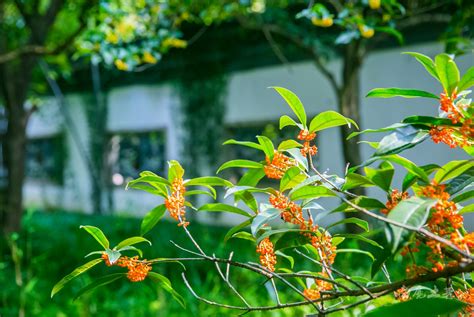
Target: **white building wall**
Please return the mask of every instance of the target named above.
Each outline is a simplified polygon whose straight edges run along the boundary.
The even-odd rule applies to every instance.
[[[226,124],[237,124],[267,121],[277,121],[280,115],[289,113],[289,109],[275,91],[266,87],[273,86],[284,86],[298,94],[306,107],[309,117],[323,111],[336,108],[335,96],[328,83],[311,62],[299,62],[287,66],[279,65],[238,72],[230,74],[225,119]],[[416,60],[410,56],[400,54],[404,51],[414,51],[433,56],[443,51],[442,44],[429,43],[406,47],[377,51],[367,58],[363,67],[361,82],[362,110],[361,128],[378,128],[397,122],[410,115],[437,115],[437,101],[410,99],[368,99],[363,97],[370,89],[378,87],[397,87],[423,89],[437,93],[441,92],[441,88]],[[170,84],[164,83],[157,85],[137,85],[112,89],[108,96],[109,113],[107,126],[110,132],[119,131],[140,131],[166,129],[166,143],[167,159],[179,159],[180,130],[179,99]],[[77,156],[78,152],[71,148],[69,160],[75,179],[73,188],[54,189],[65,192],[57,202],[65,208],[90,210],[90,185],[84,172],[85,166]],[[320,169],[343,175],[344,163],[339,138],[339,130],[335,128],[318,133]],[[431,142],[426,142],[414,151],[407,151],[403,155],[419,164],[436,163],[441,165],[454,158],[459,159],[467,158],[463,151],[450,149],[442,144],[435,145]],[[134,214],[143,214],[161,202],[160,199],[144,193],[118,188],[114,192],[116,211]],[[74,113],[83,138],[87,139],[84,113],[81,109],[79,97],[71,96],[71,109]],[[38,185],[27,182],[25,189],[28,204],[41,204],[38,193]],[[35,115],[28,129],[30,136],[43,133],[48,123]],[[467,55],[456,59],[462,73],[473,65],[473,55]],[[337,72],[340,68],[340,63],[334,60],[328,67]],[[362,150],[365,158],[369,157],[373,151],[366,145]],[[377,140],[381,135],[363,136],[364,139]],[[235,222],[235,218],[220,218],[220,222]],[[401,184],[403,175],[396,175],[395,184]]]

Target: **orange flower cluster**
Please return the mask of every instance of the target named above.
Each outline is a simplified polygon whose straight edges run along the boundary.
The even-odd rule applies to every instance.
[[[458,229],[462,228],[463,224],[463,219],[462,215],[459,215],[456,204],[450,200],[450,195],[445,190],[445,185],[439,185],[432,181],[432,185],[425,186],[422,190],[422,195],[426,197],[438,199],[435,205],[433,206],[431,214],[427,222],[428,228],[434,233],[449,240],[462,249],[469,250],[469,244],[472,244],[474,235],[467,235],[464,237],[460,234]],[[453,266],[457,264],[456,261],[453,261],[446,263],[444,253],[444,246],[440,243],[434,240],[430,240],[425,243],[432,251],[428,258],[429,261],[433,263],[432,271],[437,272],[443,270],[447,264],[447,266]]]
[[[402,287],[398,289],[394,292],[394,295],[396,299],[402,302],[407,301],[410,299],[409,294],[405,286]]]
[[[182,178],[175,178],[172,183],[171,190],[171,194],[165,200],[165,205],[169,212],[171,217],[180,222],[179,223],[178,226],[182,226],[186,227],[190,222],[186,222],[185,213],[185,201],[184,197],[185,189]]]
[[[403,200],[408,198],[409,196],[407,192],[400,192],[396,189],[392,190],[391,195],[389,199],[386,204],[386,208],[385,208],[380,211],[384,214],[388,214],[391,210],[397,206],[399,202]]]
[[[447,113],[449,120],[450,118],[453,124],[457,124],[462,116],[461,114],[456,107],[454,101],[457,97],[457,92],[455,89],[450,96],[445,92],[440,94],[440,109],[445,112]]]
[[[275,269],[275,264],[277,263],[276,258],[276,256],[274,252],[274,248],[273,244],[268,237],[267,237],[260,242],[257,247],[256,252],[260,254],[260,263],[269,270],[273,272]]]
[[[295,161],[282,153],[275,150],[274,155],[272,161],[267,155],[266,160],[266,166],[264,167],[264,171],[268,178],[277,179],[281,179],[286,171],[290,168],[295,165]]]
[[[319,250],[320,250],[322,259],[320,259],[328,264],[334,263],[336,252],[336,248],[332,243],[332,239],[328,231],[323,234],[317,234],[318,226],[314,224],[311,218],[307,220],[304,219],[301,206],[289,200],[285,195],[278,191],[276,195],[271,195],[269,199],[270,204],[277,209],[281,210],[281,217],[285,222],[298,225],[301,230],[304,230],[308,232],[301,232],[301,234],[310,239],[312,245]]]
[[[302,155],[306,156],[308,154],[312,156],[316,155],[318,151],[318,148],[314,145],[310,146],[310,142],[315,139],[316,135],[315,131],[311,133],[306,129],[303,130],[300,130],[300,131],[297,137],[300,140],[304,141],[303,146],[300,151],[301,151]]]
[[[150,265],[146,264],[146,260],[140,261],[137,256],[130,258],[126,256],[120,257],[115,263],[111,263],[107,253],[103,253],[102,258],[107,266],[115,265],[121,267],[126,267],[128,270],[127,277],[130,281],[135,282],[142,281],[147,277],[148,273],[152,268]]]
[[[464,291],[460,290],[455,290],[454,294],[459,300],[464,302],[468,304],[463,310],[465,314],[464,316],[473,316],[474,314],[474,288],[472,287],[467,290]],[[459,316],[463,316],[460,312]]]
[[[440,109],[447,114],[447,116],[454,125],[460,123],[463,125],[459,128],[455,127],[447,127],[433,126],[430,130],[431,139],[436,143],[444,143],[453,148],[458,147],[464,147],[472,145],[474,137],[474,125],[472,119],[465,118],[460,110],[459,110],[454,101],[458,97],[455,90],[450,97],[445,93],[441,93],[440,104]]]
[[[329,282],[319,279],[315,279],[316,288],[309,288],[305,289],[303,293],[305,296],[311,300],[316,300],[320,298],[321,296],[321,291],[328,291],[333,289],[333,284]],[[322,273],[321,275],[326,278],[328,278],[328,274],[326,273]]]

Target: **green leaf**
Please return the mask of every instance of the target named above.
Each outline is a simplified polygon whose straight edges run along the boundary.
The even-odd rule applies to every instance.
[[[422,129],[418,129],[413,126],[409,125],[402,128],[397,129],[386,136],[379,142],[379,146],[374,154],[376,156],[381,156],[386,155],[397,154],[407,149],[411,148],[429,138],[429,131]]]
[[[57,283],[54,286],[51,293],[51,298],[62,289],[65,285],[66,284],[81,274],[82,274],[96,265],[104,261],[102,260],[104,259],[98,258],[90,261],[74,270],[69,274],[64,277]]]
[[[290,264],[290,268],[293,269],[294,265],[294,258],[291,256],[287,255],[280,251],[276,251],[275,254],[278,256],[282,257],[287,260]]]
[[[471,186],[474,182],[474,168],[470,168],[462,174],[452,179],[447,183],[446,190],[450,195],[453,195],[463,190],[468,186]]]
[[[336,253],[357,253],[365,255],[369,257],[373,261],[375,261],[375,259],[373,255],[370,252],[358,249],[338,249],[337,248]]]
[[[75,300],[79,298],[81,296],[92,291],[93,290],[99,287],[104,286],[113,282],[121,278],[126,276],[126,273],[115,273],[113,274],[107,275],[97,279],[80,290],[76,295],[74,299]]]
[[[205,185],[214,186],[219,186],[230,187],[234,185],[230,182],[224,179],[218,177],[212,176],[206,176],[204,177],[199,177],[187,180],[184,182],[185,186],[207,186]]]
[[[226,162],[222,165],[219,168],[216,173],[218,173],[223,170],[230,168],[238,167],[239,168],[248,168],[252,169],[257,168],[263,168],[263,164],[249,160],[237,159],[239,160],[233,160]]]
[[[389,247],[384,244],[383,247],[385,248],[381,249],[375,249],[374,255],[375,259],[376,260],[372,263],[371,270],[371,278],[373,279],[376,274],[378,273],[385,263],[392,255],[392,253]]]
[[[302,147],[302,145],[294,140],[284,140],[286,141],[282,141],[278,147],[278,151],[284,151],[289,149],[298,148]]]
[[[295,191],[290,195],[290,199],[294,201],[296,200],[303,199],[308,199],[322,197],[337,197],[337,195],[332,191],[328,188],[323,186],[304,186]]]
[[[376,129],[368,129],[361,131],[352,132],[347,138],[347,140],[359,135],[369,133],[375,133],[391,131],[395,130],[395,129],[407,126],[409,124],[400,123],[396,123],[387,127]]]
[[[453,124],[451,120],[446,118],[433,117],[425,116],[412,116],[405,118],[402,122],[404,123],[411,124],[435,126],[443,125],[444,126],[457,126],[460,124]]]
[[[294,166],[296,167],[292,167],[286,171],[282,178],[280,182],[280,191],[282,192],[284,191],[292,188],[304,181],[306,177],[301,171],[298,167]]]
[[[147,277],[151,280],[156,283],[166,291],[171,294],[174,299],[183,307],[185,307],[185,303],[184,300],[181,295],[174,290],[171,283],[169,279],[162,275],[155,272],[148,272],[148,273]]]
[[[402,187],[402,191],[406,191],[409,188],[418,180],[418,176],[410,172],[408,172],[403,181]],[[440,166],[435,164],[427,164],[429,165],[420,166],[420,168],[424,170],[428,175],[435,170],[440,168]]]
[[[166,206],[163,204],[154,208],[148,213],[145,216],[142,221],[141,226],[141,235],[143,235],[150,231],[159,221],[164,215],[166,210]]]
[[[235,195],[235,202],[241,201],[251,209],[254,213],[258,213],[258,204],[256,199],[255,198],[252,193],[248,192],[243,192]]]
[[[396,207],[391,210],[387,217],[389,219],[404,225],[408,225],[418,229],[422,227],[426,223],[431,207],[436,203],[437,199],[422,199],[418,197],[411,197],[398,203]],[[392,246],[392,252],[396,252],[403,237],[410,233],[405,229],[393,225],[389,225],[393,233],[391,242]]]
[[[247,219],[247,220],[231,228],[226,234],[224,238],[224,243],[225,243],[237,232],[243,229],[251,224],[253,219]]]
[[[296,126],[301,129],[304,127],[300,124],[299,124],[294,120],[290,117],[286,115],[284,115],[280,117],[279,124],[279,128],[280,130],[287,126]]]
[[[133,251],[137,253],[140,257],[143,257],[143,252],[139,249],[135,247],[131,246],[126,246],[124,247],[119,250],[120,252],[127,251]]]
[[[345,117],[337,112],[333,111],[325,111],[320,113],[311,120],[309,131],[314,132],[333,127],[345,125],[351,126],[352,123],[356,128],[358,128],[357,124],[351,119]]]
[[[136,236],[135,237],[131,237],[124,240],[119,243],[114,249],[119,250],[119,251],[124,247],[134,245],[139,243],[146,242],[151,246],[152,244],[150,241],[142,237]]]
[[[220,212],[228,212],[241,215],[246,217],[250,217],[250,215],[245,211],[239,208],[229,205],[222,203],[210,203],[202,206],[197,210],[199,211]]]
[[[354,204],[360,207],[370,210],[385,208],[386,207],[383,203],[376,199],[363,196],[360,196],[350,201]],[[331,211],[331,213],[338,212],[354,212],[357,210],[346,203],[344,203],[335,209]]]
[[[107,255],[108,259],[111,264],[113,264],[121,257],[121,253],[119,251],[108,249],[106,249],[105,252]]]
[[[310,241],[309,240],[306,236],[303,236],[300,232],[294,231],[287,231],[280,236],[274,245],[274,249],[275,251],[289,248],[293,248],[301,246],[306,244]]]
[[[101,246],[105,249],[109,248],[109,242],[108,240],[102,231],[98,228],[93,226],[89,226],[87,225],[85,226],[81,225],[80,228],[86,230],[92,237],[98,241]]]
[[[432,59],[425,55],[415,52],[405,52],[402,54],[407,54],[412,56],[416,58],[418,62],[419,62],[423,65],[430,75],[434,77],[436,80],[440,80],[439,79],[435,65]]]
[[[400,45],[403,45],[404,43],[403,35],[399,31],[392,27],[374,27],[374,30],[377,31],[386,33],[395,37]]]
[[[232,235],[231,238],[236,238],[246,240],[248,240],[254,243],[256,242],[255,236],[254,238],[250,233],[245,231],[240,231],[242,232],[238,232]]]
[[[390,191],[392,179],[393,179],[394,172],[394,168],[393,167],[390,163],[385,162],[383,162],[388,164],[383,167],[384,168],[378,169],[373,169],[369,167],[367,167],[364,169],[368,179],[386,192]]]
[[[353,234],[347,233],[343,233],[341,234],[337,234],[333,236],[336,237],[343,237],[345,238],[359,240],[367,243],[374,246],[382,249],[383,248],[380,244],[375,241],[368,238],[360,234]]]
[[[129,182],[126,187],[126,189],[133,186],[138,183],[147,183],[153,186],[157,184],[161,184],[169,186],[171,186],[171,183],[167,180],[163,178],[158,176],[146,175],[147,176],[142,176],[134,180]]]
[[[407,98],[412,98],[423,97],[428,98],[439,99],[439,96],[432,93],[421,90],[412,89],[398,88],[375,88],[370,91],[365,97],[386,98],[400,97]]]
[[[460,80],[460,74],[458,69],[453,59],[449,55],[445,54],[440,54],[435,57],[435,64],[437,73],[440,81],[443,87],[450,96],[451,94],[457,86]]]
[[[283,98],[287,103],[296,115],[305,128],[307,119],[304,107],[298,96],[291,91],[285,88],[281,87],[269,87],[275,89]]]
[[[268,137],[262,136],[257,136],[257,138],[259,142],[262,147],[262,149],[266,156],[270,158],[270,160],[273,159],[274,153],[275,150],[272,142]]]
[[[408,301],[395,303],[396,304],[385,305],[374,309],[365,314],[364,317],[401,317],[399,316],[407,317],[434,317],[456,313],[467,305],[460,301],[453,299],[438,297],[427,297],[423,298],[416,298]]]
[[[467,71],[462,77],[458,85],[458,90],[459,92],[470,88],[470,87],[474,86],[474,66],[472,67],[470,67]]]
[[[272,220],[280,217],[281,211],[278,209],[272,208],[270,208],[260,212],[257,216],[254,217],[252,222],[251,225],[251,231],[253,236],[256,236],[257,233],[261,227],[267,223]]]
[[[206,195],[211,197],[214,199],[216,199],[216,195],[215,191],[211,192],[204,190],[189,190],[191,191],[186,191],[184,195],[185,197],[197,195]]]
[[[251,169],[245,173],[239,181],[237,185],[240,186],[247,186],[256,187],[259,182],[265,175],[265,173],[263,169]]]
[[[470,190],[470,191],[465,192],[459,195],[458,195],[452,199],[453,202],[458,203],[462,202],[467,200],[474,199],[474,190]]]
[[[367,221],[358,218],[350,217],[352,218],[347,218],[336,222],[328,226],[327,226],[326,230],[327,229],[334,227],[338,225],[352,223],[350,224],[354,224],[361,228],[365,231],[368,232],[369,230],[369,226]]]
[[[153,187],[147,184],[135,183],[132,184],[128,183],[126,188],[131,188],[141,190],[152,194],[155,195],[163,197],[167,197],[167,194],[166,187],[163,186],[155,183]]]
[[[437,182],[437,183],[441,183],[448,180],[456,177],[460,175],[466,171],[474,167],[474,161],[464,160],[457,160],[455,161],[451,161],[440,168],[435,175],[433,180]]]
[[[178,161],[172,160],[168,162],[169,167],[168,172],[168,178],[169,182],[171,182],[176,178],[182,178],[184,174],[184,170]]]
[[[470,205],[463,207],[460,211],[459,209],[459,214],[471,213],[474,212],[474,204],[470,204]]]
[[[254,142],[246,141],[237,141],[233,139],[231,139],[224,142],[223,145],[240,145],[252,148],[259,150],[262,150],[262,146],[261,145]]]
[[[344,184],[342,188],[344,190],[349,190],[360,186],[367,187],[373,186],[375,185],[369,178],[359,174],[354,173],[350,173],[346,175],[346,179]]]
[[[387,156],[379,157],[377,158],[395,163],[403,167],[412,173],[416,175],[421,179],[427,183],[429,183],[429,179],[425,171],[409,160],[405,158],[398,155],[389,155]]]

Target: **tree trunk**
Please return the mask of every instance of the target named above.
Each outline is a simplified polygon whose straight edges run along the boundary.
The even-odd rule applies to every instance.
[[[26,99],[26,95],[31,79],[31,72],[33,61],[31,58],[26,58],[18,64],[9,66],[5,65],[0,70],[2,84],[1,87],[4,99],[6,110],[6,117],[8,122],[4,147],[5,153],[5,165],[7,172],[7,186],[2,229],[6,234],[20,230],[23,207],[22,203],[23,197],[23,183],[25,175],[25,158],[27,137],[26,136],[26,126],[28,118],[28,112],[24,106]]]
[[[349,44],[345,47],[343,58],[342,81],[342,86],[338,94],[338,109],[340,113],[349,118],[353,119],[356,123],[360,124],[361,120],[360,109],[360,75],[363,58],[363,54],[360,41],[356,41]],[[349,128],[346,126],[341,126],[342,145],[345,162],[351,167],[359,165],[362,161],[360,149],[358,142],[360,141],[359,135],[348,140],[347,138],[355,129],[355,127]],[[365,194],[364,188],[360,187],[350,191],[360,196]],[[347,229],[352,232],[356,232],[359,230],[357,226],[348,225]],[[357,213],[356,217],[368,220],[365,214]],[[353,213],[345,213],[346,217],[354,217]]]

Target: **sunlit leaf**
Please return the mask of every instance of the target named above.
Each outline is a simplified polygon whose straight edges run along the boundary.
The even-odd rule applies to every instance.
[[[81,225],[80,228],[85,230],[97,241],[98,241],[101,246],[105,249],[109,248],[109,242],[108,240],[102,231],[98,228],[93,226],[85,225]]]
[[[64,277],[57,283],[54,286],[51,293],[51,298],[61,290],[65,285],[66,284],[78,276],[82,274],[96,265],[104,261],[100,258],[98,259],[94,259],[79,267],[74,270],[69,274]]]

